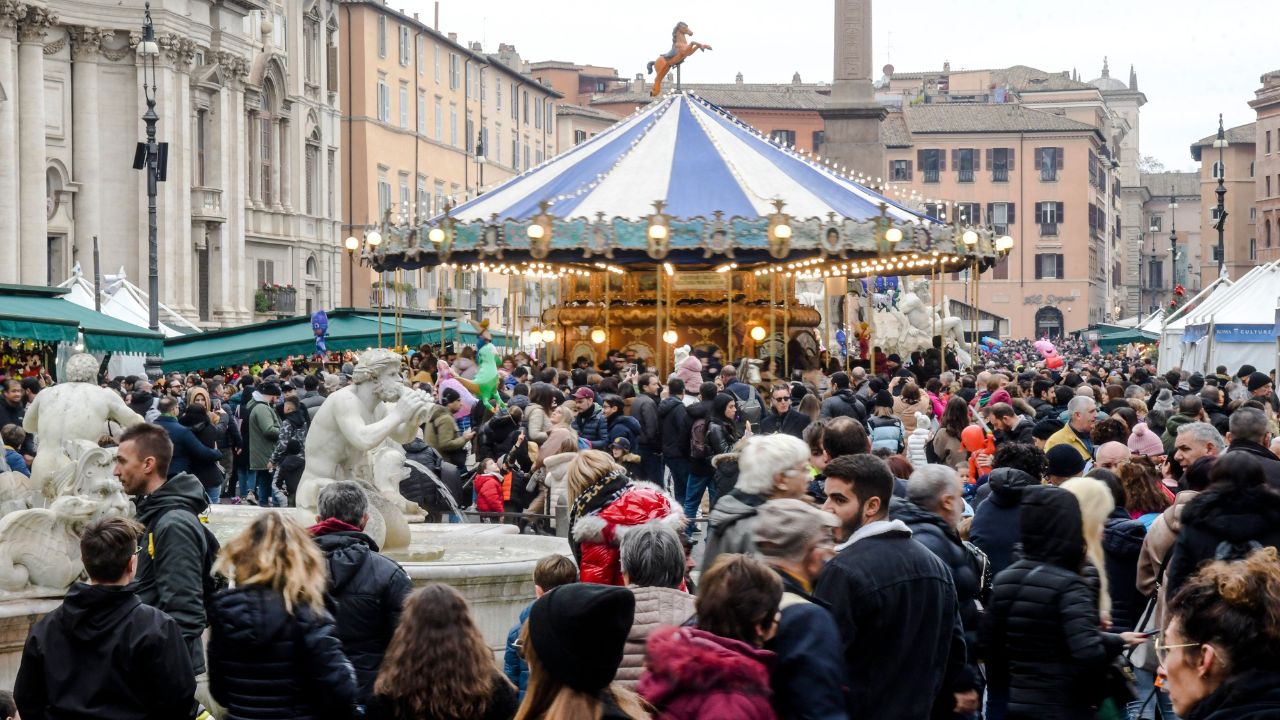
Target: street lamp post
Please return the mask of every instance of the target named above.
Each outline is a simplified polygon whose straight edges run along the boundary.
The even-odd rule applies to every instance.
[[[157,86],[155,62],[159,53],[149,2],[144,7],[143,37],[137,52],[143,62],[143,87],[145,96],[146,110],[142,116],[146,129],[146,140],[138,145],[135,155],[134,169],[145,169],[147,177],[148,215],[148,312],[149,330],[159,333],[158,284],[158,271],[157,262],[158,248],[157,185],[163,178],[165,145],[157,142],[157,125],[156,100]],[[154,381],[162,375],[162,357],[149,353],[144,364],[146,375]]]
[[[1219,150],[1218,175],[1218,186],[1215,192],[1217,196],[1217,219],[1215,225],[1218,235],[1218,263],[1219,277],[1226,276],[1225,261],[1224,229],[1227,216],[1224,200],[1227,191],[1225,187],[1225,174],[1224,151],[1227,146],[1223,124],[1222,114],[1220,112],[1217,138],[1212,146]]]
[[[348,307],[354,307],[354,272],[355,268],[354,259],[355,251],[359,248],[360,242],[355,236],[349,236],[344,242],[345,248],[347,252],[349,269],[348,274]]]
[[[1177,258],[1176,211],[1178,207],[1175,190],[1171,185],[1171,191],[1169,204],[1171,220],[1170,249],[1171,279],[1171,294],[1170,299],[1173,300],[1178,282],[1177,279]]]

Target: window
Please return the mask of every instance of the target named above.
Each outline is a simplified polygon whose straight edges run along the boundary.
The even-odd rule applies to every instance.
[[[527,169],[531,168],[530,159],[530,150],[529,146],[526,142],[523,146],[523,166]]]
[[[939,182],[940,176],[940,172],[945,171],[945,153],[941,150],[934,149],[930,150],[918,150],[917,163],[921,170],[924,176],[924,182],[929,183],[935,183]]]
[[[988,203],[987,208],[987,223],[993,227],[994,232],[998,235],[1010,234],[1010,227],[1015,221],[1015,215],[1016,203]]]
[[[335,185],[336,157],[336,150],[331,149],[327,151],[326,194],[327,192],[326,208],[326,217],[335,217],[335,196],[336,192]]]
[[[427,130],[426,107],[426,95],[424,91],[419,91],[417,99],[417,132],[422,135],[426,135]]]
[[[1147,288],[1152,289],[1163,287],[1163,261],[1158,259],[1150,259],[1148,267],[1149,268]]]
[[[409,205],[410,195],[408,177],[408,173],[400,173],[399,178],[399,203],[394,212],[395,216],[400,216],[409,212]]]
[[[1098,187],[1099,163],[1097,155],[1090,149],[1088,156],[1088,179],[1090,186]]]
[[[443,212],[445,206],[445,187],[443,181],[437,180],[434,184],[434,206],[436,213]]]
[[[305,149],[304,161],[305,203],[305,211],[307,215],[316,215],[316,190],[318,183],[319,143],[320,139],[319,130],[316,129],[308,140]]]
[[[1063,220],[1063,203],[1050,201],[1036,203],[1036,213],[1035,222],[1040,225],[1040,235],[1045,236],[1056,236],[1058,232],[1058,226]]]
[[[544,124],[544,128],[549,135],[553,129],[554,105],[548,98],[544,102],[544,111],[545,117]]]
[[[1264,234],[1265,246],[1268,248],[1272,247],[1272,227],[1269,219],[1264,219]]]
[[[380,14],[377,19],[378,49],[378,54],[379,58],[387,57],[386,16]]]
[[[389,122],[390,116],[390,101],[389,88],[384,74],[379,73],[377,81],[377,99],[378,103],[377,116],[379,121],[385,122]]]
[[[439,45],[433,43],[434,65],[433,63],[434,71],[434,80],[437,84],[441,82],[441,50]]]
[[[450,134],[450,144],[455,147],[458,147],[458,114],[456,104],[451,103],[450,108],[450,126],[449,130]]]
[[[1272,151],[1271,140],[1271,131],[1267,130],[1265,133],[1265,153],[1269,155]]]
[[[1249,238],[1249,261],[1257,261],[1257,242],[1255,238]]]
[[[1041,147],[1035,149],[1036,165],[1040,171],[1041,181],[1057,181],[1057,172],[1063,168],[1064,153],[1062,148]]]
[[[319,50],[319,23],[314,19],[305,17],[303,26],[304,34],[304,79],[309,84],[317,84],[318,80]]]
[[[1063,255],[1055,253],[1040,253],[1035,256],[1036,279],[1062,279],[1064,276],[1064,271]]]
[[[268,260],[257,260],[257,274],[258,284],[260,287],[274,284],[274,261]]]
[[[1225,179],[1224,170],[1224,164],[1215,161],[1212,165],[1211,170],[1211,177],[1214,179]]]
[[[522,118],[523,123],[527,125],[529,122],[530,111],[529,92],[525,90],[522,94],[523,108]]]
[[[378,169],[378,185],[377,183],[379,217],[383,217],[391,205],[391,186],[387,178],[388,169],[381,166]]]
[[[542,122],[543,114],[542,110],[544,102],[543,98],[539,97],[535,99],[535,106],[534,119],[535,129],[542,129]]]
[[[399,89],[399,123],[401,128],[407,129],[409,126],[409,89],[407,83],[402,82]]]
[[[418,35],[416,41],[416,61],[418,73],[420,76],[425,74],[425,37],[421,35]]]
[[[993,182],[1007,182],[1009,178],[1009,173],[1014,170],[1015,149],[1010,148],[996,148],[987,150],[987,165],[991,169]]]
[[[410,51],[410,32],[407,26],[401,25],[399,28],[399,62],[402,67],[407,67],[410,63],[411,58]]]
[[[487,133],[485,140],[486,152],[492,153],[492,162],[502,163],[502,156],[501,152],[502,144],[501,139],[503,136],[501,123],[495,123],[495,129],[494,136],[498,140],[491,146],[489,143]]]
[[[975,225],[980,223],[981,216],[980,205],[977,203],[956,203],[956,208],[957,218],[960,223],[966,225]]]
[[[794,146],[796,137],[795,130],[777,129],[770,132],[770,138],[774,141],[786,146]]]
[[[1256,207],[1251,207],[1249,210],[1249,222],[1252,223],[1256,222]]]
[[[430,198],[427,187],[427,182],[426,177],[422,175],[418,175],[416,189],[416,215],[418,219],[424,219],[431,216],[430,203]]]
[[[958,181],[964,183],[973,182],[975,171],[980,170],[977,150],[972,149],[952,149],[952,163],[956,170],[958,175]]]
[[[473,120],[469,112],[467,113],[464,126],[464,145],[467,153],[472,153],[474,149],[475,133]]]
[[[207,110],[199,108],[196,113],[195,125],[196,145],[196,184],[200,186],[206,186],[206,132]]]
[[[489,140],[489,128],[486,126],[481,128],[480,133],[480,147],[477,148],[477,154],[487,156],[490,151],[491,153],[491,146]]]
[[[1220,261],[1219,247],[1215,244],[1211,246],[1211,258],[1212,262],[1217,263]]]
[[[947,214],[946,205],[939,203],[925,203],[923,207],[926,215],[944,222],[947,220]]]
[[[1149,219],[1149,231],[1154,233],[1162,231],[1162,215],[1151,215]]]
[[[890,166],[890,181],[907,182],[912,181],[912,161],[908,160],[892,160]]]
[[[442,142],[443,135],[442,131],[443,123],[442,99],[437,95],[434,99],[434,139],[438,142]]]
[[[584,130],[575,130],[573,142],[575,146],[580,144],[586,141],[587,135]]]
[[[513,169],[518,171],[520,167],[519,160],[519,140],[517,131],[513,130],[512,133],[512,141],[511,164]]]
[[[502,79],[500,75],[495,77],[495,89],[496,109],[500,112],[502,109],[503,98],[502,85]]]
[[[535,154],[535,164],[540,165],[544,160],[544,154],[542,149],[538,149]]]
[[[260,192],[262,201],[269,204],[272,200],[272,151],[274,119],[265,113],[259,118],[260,130],[260,157],[261,161],[260,184]]]
[[[1255,168],[1256,164],[1255,161],[1251,161],[1249,167],[1249,177],[1252,178],[1255,176]]]
[[[454,53],[449,53],[449,87],[454,90],[458,89],[461,84],[460,64],[461,64],[459,56]]]
[[[511,116],[513,120],[519,121],[519,95],[518,84],[512,82],[511,89],[511,100],[510,104]]]
[[[813,131],[812,138],[812,153],[820,153],[822,145],[825,141],[825,132],[821,130]]]
[[[1271,178],[1268,174],[1265,179],[1265,197],[1270,197],[1272,194],[1272,187]]]

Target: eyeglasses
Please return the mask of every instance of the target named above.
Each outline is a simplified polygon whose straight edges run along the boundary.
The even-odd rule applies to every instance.
[[[1169,655],[1170,650],[1176,648],[1198,647],[1204,643],[1184,643],[1168,645],[1162,645],[1158,639],[1154,645],[1155,654],[1158,661],[1161,665],[1165,664]]]
[[[776,396],[772,398],[776,402],[790,402],[793,398],[790,396]]]

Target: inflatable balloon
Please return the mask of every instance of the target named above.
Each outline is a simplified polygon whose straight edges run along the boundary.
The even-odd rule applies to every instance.
[[[991,348],[1000,348],[1003,344],[1001,340],[989,336],[985,336],[981,338],[981,343]]]
[[[986,444],[986,432],[982,427],[972,424],[964,428],[961,435],[961,441],[963,449],[970,453],[976,452],[983,449]]]
[[[1055,355],[1046,357],[1045,365],[1049,369],[1058,369],[1063,367],[1065,363],[1064,359],[1060,356]]]
[[[1056,354],[1056,348],[1049,340],[1042,339],[1035,342],[1033,346],[1041,356],[1047,358]]]

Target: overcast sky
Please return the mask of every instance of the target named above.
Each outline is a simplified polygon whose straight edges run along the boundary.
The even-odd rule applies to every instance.
[[[953,70],[1027,65],[1051,72],[1077,68],[1085,82],[1099,76],[1104,55],[1109,58],[1112,76],[1127,82],[1131,63],[1148,100],[1141,113],[1141,153],[1158,158],[1169,169],[1193,169],[1189,144],[1216,131],[1217,113],[1223,112],[1228,127],[1253,121],[1255,113],[1247,106],[1264,72],[1280,68],[1280,56],[1266,30],[1275,20],[1265,21],[1261,0],[1223,0],[1210,4],[1185,0],[1081,0],[1070,3],[991,0],[976,4],[939,0],[874,3],[873,68],[892,62],[899,72],[938,69],[948,60]],[[833,0],[794,0],[787,4],[757,0],[552,0],[441,0],[440,31],[458,33],[460,40],[479,40],[493,53],[499,42],[514,44],[525,60],[560,60],[616,67],[622,77],[633,77],[646,63],[669,48],[671,26],[683,19],[695,32],[694,38],[715,48],[685,63],[685,82],[731,82],[739,71],[747,82],[789,82],[796,71],[807,82],[832,80]],[[387,0],[392,5],[431,21],[435,4],[430,0]]]

